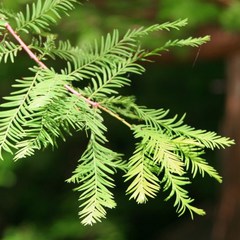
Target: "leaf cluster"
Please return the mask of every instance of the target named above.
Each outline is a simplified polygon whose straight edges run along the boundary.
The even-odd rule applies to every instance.
[[[79,160],[79,164],[67,181],[78,184],[77,190],[80,194],[80,217],[84,225],[95,223],[105,217],[107,208],[114,208],[116,204],[112,191],[114,184],[114,173],[118,170],[125,170],[124,177],[129,184],[126,193],[138,203],[143,203],[157,195],[162,185],[163,191],[169,191],[169,198],[174,197],[175,201],[174,205],[179,214],[184,214],[185,210],[202,215],[204,211],[193,206],[193,202],[184,186],[190,183],[189,172],[194,178],[198,172],[204,177],[206,173],[221,183],[221,178],[213,167],[211,167],[203,157],[204,149],[224,148],[233,144],[232,140],[204,130],[197,130],[183,123],[185,118],[167,118],[168,111],[161,109],[150,109],[136,104],[134,97],[121,95],[118,90],[132,83],[129,74],[142,74],[145,70],[140,61],[148,61],[150,56],[158,55],[172,47],[183,47],[187,46],[196,47],[208,41],[210,37],[191,38],[167,41],[164,45],[152,50],[146,49],[141,45],[141,41],[146,36],[157,31],[179,30],[187,24],[187,20],[180,20],[144,27],[130,29],[122,37],[116,29],[111,34],[83,47],[74,46],[68,41],[58,41],[54,34],[46,34],[50,27],[63,13],[67,14],[73,7],[74,0],[39,0],[31,5],[26,5],[26,11],[12,14],[1,8],[1,33],[3,37],[0,46],[0,62],[16,62],[18,58],[18,52],[22,50],[22,45],[15,42],[11,33],[4,28],[8,22],[16,22],[16,34],[27,33],[32,36],[32,40],[27,47],[30,51],[34,51],[39,61],[44,62],[41,66],[37,66],[39,62],[29,69],[29,76],[15,80],[11,94],[4,98],[5,102],[1,104],[0,119],[0,158],[4,160],[5,152],[12,154],[15,161],[35,154],[36,150],[44,149],[49,146],[56,147],[59,139],[66,140],[66,136],[75,131],[81,131],[90,137],[87,148]],[[106,135],[107,128],[102,117],[104,111],[130,128],[136,141],[136,148],[130,160],[123,159],[123,155],[111,150]],[[50,58],[56,60],[60,59],[66,62],[65,68],[58,71],[47,66]],[[78,88],[83,84],[86,88]]]

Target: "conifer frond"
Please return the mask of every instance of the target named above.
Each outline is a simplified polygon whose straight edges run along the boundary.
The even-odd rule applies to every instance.
[[[10,59],[13,64],[14,60],[18,53],[22,49],[21,46],[17,45],[12,42],[4,40],[0,43],[0,62],[4,61],[3,62],[5,63]]]
[[[26,51],[39,67],[29,68],[31,76],[18,79],[13,86],[14,90],[0,106],[0,159],[4,159],[3,152],[13,153],[13,159],[17,160],[35,154],[36,150],[57,146],[59,139],[63,140],[74,131],[84,131],[90,136],[89,143],[81,158],[77,167],[72,176],[66,181],[79,184],[76,190],[80,192],[79,198],[81,202],[79,215],[84,225],[96,223],[106,216],[106,209],[116,207],[112,191],[114,186],[113,175],[117,169],[126,170],[125,178],[127,182],[131,181],[127,191],[131,199],[135,199],[139,203],[144,203],[150,198],[155,198],[161,188],[165,191],[170,191],[167,199],[175,197],[174,205],[181,216],[188,209],[191,215],[195,213],[203,215],[205,211],[192,206],[193,201],[184,186],[190,184],[190,178],[185,177],[189,171],[194,178],[198,172],[203,177],[207,174],[221,183],[221,178],[215,169],[209,165],[202,156],[205,149],[225,148],[235,143],[230,139],[205,130],[198,130],[185,124],[184,117],[168,117],[169,111],[162,109],[150,109],[144,106],[137,106],[135,97],[131,96],[122,97],[118,90],[131,83],[129,75],[134,74],[141,74],[146,70],[139,62],[168,49],[172,47],[182,47],[186,46],[197,47],[209,40],[209,36],[203,37],[172,40],[167,41],[164,45],[150,51],[141,45],[142,38],[156,31],[163,31],[178,30],[187,24],[187,20],[181,20],[132,29],[128,30],[122,37],[117,30],[83,47],[74,46],[68,41],[57,41],[57,36],[52,33],[46,34],[52,24],[73,8],[77,0],[37,0],[36,2],[26,6],[26,11],[15,14],[0,8],[0,62],[5,63],[9,60],[14,63],[20,50]],[[135,151],[127,164],[122,160],[121,155],[106,147],[107,141],[106,134],[107,128],[103,119],[103,111],[127,126],[133,133],[133,137],[138,140]],[[59,58],[66,62],[65,68],[57,72],[46,63],[50,58],[55,60]],[[28,37],[32,38],[28,46],[21,37],[22,32],[28,33]],[[9,24],[15,20],[17,25],[16,30]]]
[[[45,38],[44,38],[41,36],[37,37],[39,38],[34,38],[33,37],[32,42],[29,46],[30,49],[36,51],[38,54],[38,58],[41,60],[45,60],[49,58],[56,59],[54,54],[51,52],[57,47],[55,46],[56,36],[53,34],[47,34]]]
[[[46,70],[42,71],[38,77],[39,81],[32,89],[30,95],[31,100],[28,107],[30,110],[35,111],[39,110],[41,108],[45,108],[47,104],[48,105],[56,101],[62,97],[66,94],[66,90],[64,87],[65,84],[67,84],[68,76],[54,73],[54,70],[50,70],[46,69]]]
[[[206,173],[207,174],[211,177],[215,178],[217,181],[221,183],[222,182],[222,178],[217,171],[213,167],[209,165],[205,159],[200,156],[205,152],[203,150],[202,153],[199,149],[199,148],[189,146],[189,145],[184,146],[186,147],[182,146],[181,149],[184,153],[184,160],[186,164],[186,169],[187,171],[191,171],[192,176],[195,177],[199,172],[203,178],[204,177]]]
[[[30,4],[32,5],[27,4],[26,9],[24,13],[21,11],[17,13],[15,19],[17,26],[16,30],[17,32],[22,31],[29,33],[29,31],[40,33],[43,31],[49,30],[49,26],[56,22],[56,18],[61,18],[61,14],[63,13],[67,14],[70,9],[71,11],[74,7],[74,3],[76,3],[76,0],[39,0],[35,3]]]
[[[151,56],[160,55],[158,54],[164,51],[169,51],[170,48],[175,47],[183,47],[187,46],[196,47],[200,46],[205,43],[206,43],[210,40],[210,36],[206,36],[204,37],[194,38],[190,37],[186,39],[180,39],[171,40],[167,41],[164,45],[159,48],[157,48],[151,51],[146,53],[144,56],[147,58]]]
[[[163,190],[166,191],[170,189],[170,191],[169,195],[166,199],[166,201],[170,199],[171,197],[175,196],[174,208],[176,206],[176,210],[179,215],[182,215],[187,209],[190,213],[192,218],[194,213],[200,215],[205,215],[205,211],[195,207],[191,205],[194,200],[190,198],[187,190],[181,187],[191,183],[187,177],[181,176],[176,175],[170,171],[167,167],[163,166],[164,173],[164,177],[162,182],[164,185]]]
[[[81,209],[79,213],[83,225],[91,225],[99,221],[103,218],[105,218],[106,212],[105,208],[114,208],[116,204],[113,197],[113,193],[109,190],[115,186],[114,182],[111,176],[114,174],[116,168],[121,168],[122,164],[120,155],[107,148],[102,145],[102,139],[98,139],[98,137],[92,132],[89,144],[86,150],[79,161],[81,161],[77,168],[74,172],[72,177],[66,181],[80,184],[80,186],[75,189],[81,193],[79,199],[80,201],[84,201],[80,206]]]
[[[121,39],[117,30],[114,30],[112,34],[108,34],[106,38],[101,37],[100,48],[99,43],[95,41],[94,47],[89,44],[83,49],[82,54],[76,47],[75,51],[79,54],[74,54],[74,49],[70,47],[69,44],[65,45],[69,51],[70,50],[73,55],[74,70],[72,71],[71,75],[81,80],[85,78],[91,78],[93,75],[93,69],[97,72],[102,70],[98,67],[102,65],[106,66],[113,64],[116,62],[118,63],[127,59],[132,59],[132,62],[135,62],[139,60],[144,60],[148,57],[154,55],[171,47],[176,46],[198,46],[208,41],[209,41],[209,37],[195,38],[191,38],[182,40],[170,41],[161,50],[160,48],[149,52],[148,50],[140,47],[138,43],[139,38],[149,34],[154,31],[156,31],[173,28],[177,29],[186,24],[186,20],[181,20],[171,23],[161,24],[157,24],[151,27],[145,28],[140,28],[129,30]],[[69,73],[69,71],[64,71]]]
[[[42,70],[37,70],[34,77],[26,77],[20,80],[16,80],[17,83],[12,86],[20,89],[16,91],[9,96],[4,98],[7,102],[0,105],[1,110],[0,113],[0,157],[2,160],[2,152],[5,151],[13,154],[13,149],[16,149],[16,145],[25,135],[25,131],[24,126],[26,123],[27,119],[31,114],[28,108],[28,104],[30,103],[30,93],[32,89],[36,84],[38,80],[38,77]]]
[[[15,16],[15,12],[11,11],[13,10],[7,9],[5,8],[3,4],[1,4],[0,7],[0,18],[3,18],[5,19],[12,18],[12,20]]]
[[[162,129],[168,132],[169,135],[184,136],[190,139],[194,139],[200,143],[198,144],[202,144],[206,147],[211,149],[218,148],[224,148],[234,144],[234,141],[226,137],[220,137],[217,133],[204,130],[198,130],[183,123],[185,116],[179,119],[177,115],[171,118],[166,118],[166,116],[170,112],[162,109],[148,109],[145,107],[139,107],[135,104],[131,104],[139,118],[145,121],[147,125],[155,128]]]
[[[182,39],[170,40],[164,44],[163,49],[167,49],[171,47],[182,47],[186,46],[197,47],[203,44],[204,43],[208,42],[210,40],[210,36],[204,36],[206,37],[194,38],[190,37],[186,39]]]
[[[52,53],[56,56],[64,60],[69,61],[74,61],[75,58],[82,54],[82,49],[78,47],[73,47],[70,42],[71,41],[68,40],[64,41],[59,41],[57,46],[54,46],[56,47],[52,49]]]
[[[8,101],[0,105],[0,107],[7,110],[0,111],[0,127],[1,131],[0,136],[0,153],[4,150],[10,153],[16,150],[15,160],[28,156],[33,154],[36,149],[40,149],[41,146],[46,147],[50,144],[55,147],[56,143],[56,138],[63,135],[62,131],[60,128],[60,123],[55,120],[51,113],[55,107],[54,103],[65,97],[67,94],[66,90],[64,86],[68,77],[57,74],[52,70],[30,69],[36,75],[33,77],[27,77],[20,80],[16,80],[17,83],[13,85],[14,88],[18,88],[18,90],[13,92],[11,96],[3,98]],[[2,158],[2,154],[0,154],[1,158]]]
[[[100,43],[96,40],[92,46],[91,44],[85,45],[82,49],[76,48],[71,48],[69,44],[62,45],[68,49],[67,53],[72,55],[73,59],[67,59],[73,63],[74,70],[69,66],[64,72],[69,74],[75,77],[80,80],[89,78],[93,77],[97,73],[101,74],[103,68],[113,66],[114,70],[114,65],[123,63],[122,64],[126,63],[128,60],[133,62],[138,60],[138,55],[143,51],[138,48],[136,40],[137,35],[131,34],[125,34],[121,40],[119,37],[119,32],[115,29],[112,34],[108,34],[106,38],[102,37]]]
[[[183,125],[172,129],[172,130],[180,135],[190,136],[188,137],[190,138],[194,138],[201,143],[204,144],[205,147],[212,149],[212,150],[216,148],[220,149],[221,148],[225,148],[230,146],[235,143],[234,142],[233,140],[227,137],[224,137],[217,135],[217,133],[209,131],[203,130],[197,130],[194,128],[187,125]]]
[[[148,27],[143,27],[137,28],[133,30],[129,30],[126,34],[125,36],[130,36],[135,38],[138,37],[143,37],[150,34],[150,33],[160,31],[165,30],[169,31],[173,29],[178,30],[182,27],[186,26],[187,24],[187,19],[181,19],[171,22],[167,22],[160,24],[155,24]]]
[[[163,178],[161,182],[164,191],[170,189],[170,193],[166,200],[167,200],[174,196],[175,197],[175,201],[174,205],[177,209],[177,211],[180,215],[184,213],[187,208],[192,216],[193,212],[201,215],[204,214],[204,211],[192,206],[193,199],[189,197],[188,193],[182,186],[189,184],[190,182],[188,178],[184,176],[186,170],[185,167],[185,160],[184,151],[179,147],[179,143],[175,143],[175,142],[171,136],[168,136],[162,132],[158,130],[153,129],[143,125],[138,125],[140,126],[135,127],[135,138],[141,138],[141,146],[144,151],[143,156],[147,157],[152,160],[157,167],[158,165],[158,171],[157,175],[163,173]],[[134,171],[129,171],[129,179],[135,177],[132,184],[129,186],[140,184],[141,178],[135,176]],[[139,194],[140,196],[145,193],[144,189],[138,188]],[[135,165],[141,164],[143,162],[139,159],[136,159]],[[155,189],[149,189],[153,191],[149,192],[153,195]],[[136,193],[138,190],[129,188]],[[157,179],[153,172],[150,173]],[[207,167],[205,170],[208,171]],[[186,147],[185,142],[184,146]],[[149,176],[146,178],[149,179]]]
[[[156,177],[152,171],[154,164],[147,156],[147,152],[144,147],[142,143],[138,144],[134,153],[132,157],[130,158],[128,166],[128,171],[125,176],[126,177],[126,181],[132,180],[131,184],[129,186],[126,191],[127,194],[131,194],[130,199],[135,199],[137,203],[145,203],[148,199],[149,197],[154,198],[159,191],[160,187],[159,183],[159,179]]]
[[[118,93],[116,89],[116,88],[120,88],[126,85],[130,85],[130,79],[126,77],[126,74],[133,73],[137,74],[141,74],[144,70],[145,69],[138,64],[134,63],[135,62],[135,58],[131,58],[121,62],[120,60],[119,63],[113,63],[109,66],[106,66],[100,70],[99,69],[99,73],[96,73],[96,77],[91,79],[92,85],[92,86],[85,89],[85,91],[89,97],[89,98],[94,99],[103,98],[111,94],[116,94]]]

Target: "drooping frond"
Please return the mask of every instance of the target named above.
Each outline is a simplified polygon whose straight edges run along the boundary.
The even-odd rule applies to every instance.
[[[171,172],[168,168],[164,167],[164,177],[162,182],[164,185],[163,190],[167,192],[170,188],[170,192],[166,200],[166,201],[170,199],[170,198],[174,196],[175,198],[174,207],[176,207],[176,210],[179,215],[182,215],[187,209],[190,213],[192,218],[194,213],[200,215],[205,215],[205,211],[196,207],[193,206],[192,203],[194,200],[189,197],[189,194],[187,190],[181,187],[191,183],[187,177],[176,175]]]
[[[204,152],[200,152],[198,148],[187,145],[185,146],[181,146],[181,149],[184,153],[184,160],[186,165],[186,169],[187,171],[191,171],[192,176],[195,177],[199,172],[203,178],[204,177],[206,173],[207,174],[211,177],[215,178],[217,181],[221,183],[222,182],[222,178],[216,170],[217,169],[215,169],[207,163],[207,162],[202,156]]]
[[[63,85],[67,83],[68,77],[57,74],[52,70],[32,69],[30,70],[35,73],[35,77],[27,77],[20,80],[15,80],[18,82],[12,86],[17,89],[11,96],[3,98],[7,101],[0,106],[3,110],[0,113],[0,127],[1,131],[0,136],[0,154],[3,150],[12,153],[16,151],[15,159],[16,160],[33,154],[36,149],[40,149],[42,146],[45,147],[49,144],[56,145],[56,138],[62,135],[62,131],[60,128],[60,123],[53,116],[52,112],[55,107],[55,102],[59,103],[59,99],[63,100],[67,93],[67,92]]]
[[[126,175],[128,180],[133,180],[126,192],[138,202],[143,202],[147,200],[147,197],[155,196],[161,184],[158,184],[158,180],[156,174],[164,174],[162,181],[165,190],[170,190],[170,196],[175,196],[175,205],[179,214],[182,214],[187,208],[190,213],[204,214],[202,210],[192,206],[193,199],[190,198],[187,191],[182,187],[190,183],[189,179],[184,176],[187,171],[191,171],[194,178],[198,172],[204,177],[206,174],[221,182],[221,178],[215,169],[209,165],[200,155],[204,152],[204,148],[213,147],[223,147],[233,144],[232,140],[221,137],[215,134],[209,136],[202,131],[194,133],[194,129],[189,127],[191,131],[185,131],[186,125],[183,124],[183,118],[177,120],[177,116],[170,118],[166,118],[169,111],[161,109],[156,110],[137,106],[134,98],[124,97],[112,97],[102,103],[115,112],[131,119],[137,120],[141,122],[145,122],[145,125],[138,125],[134,127],[135,131],[135,138],[142,139],[129,163],[129,170]],[[147,181],[145,179],[155,179],[155,182]],[[147,185],[152,186],[147,188]]]
[[[135,199],[137,203],[145,203],[148,199],[149,197],[154,198],[159,191],[160,187],[159,183],[160,183],[158,178],[156,177],[152,171],[154,164],[152,160],[147,157],[144,145],[140,144],[138,144],[134,153],[132,157],[130,158],[128,166],[128,171],[125,176],[126,177],[126,181],[132,180],[131,184],[129,186],[126,190],[127,194],[131,194],[130,199]]]
[[[144,150],[144,157],[158,167],[158,171],[152,168],[151,175],[155,177],[158,181],[157,175],[163,174],[163,178],[160,183],[163,184],[163,190],[165,191],[171,189],[167,200],[172,197],[175,197],[175,201],[174,205],[177,209],[177,211],[180,215],[184,213],[187,208],[190,212],[192,216],[193,211],[198,214],[203,215],[205,211],[192,206],[193,199],[190,198],[188,193],[182,186],[189,184],[190,182],[188,178],[184,176],[186,169],[185,170],[186,165],[184,161],[184,153],[179,146],[179,142],[175,143],[171,136],[167,136],[162,132],[158,130],[153,129],[143,125],[135,127],[135,138],[141,138],[141,145]],[[134,171],[129,171],[130,176],[129,179],[135,177],[131,185],[135,185],[140,184],[142,178],[135,176]],[[136,193],[138,189],[138,191],[140,196],[145,194],[144,189],[139,188],[137,189],[131,189]],[[160,184],[156,184],[155,188],[149,188],[150,193],[153,195],[159,185]],[[141,164],[141,158],[137,159],[135,164]],[[186,143],[183,141],[180,143],[186,147]],[[157,183],[156,179],[154,183]],[[207,171],[209,169],[204,169]]]
[[[116,204],[113,197],[113,193],[109,190],[115,186],[112,177],[110,176],[114,174],[116,168],[122,168],[122,165],[120,155],[107,148],[102,145],[102,140],[97,137],[93,132],[92,132],[89,144],[86,150],[79,161],[80,163],[75,171],[73,172],[73,176],[66,181],[80,184],[75,190],[79,191],[80,195],[79,200],[84,202],[80,205],[81,211],[80,209],[79,215],[82,220],[82,224],[87,225],[91,225],[99,221],[103,218],[105,218],[106,212],[106,208],[114,208]]]
[[[17,144],[25,135],[25,131],[24,126],[27,120],[26,117],[31,115],[31,111],[27,108],[30,101],[30,93],[32,89],[37,83],[39,74],[41,73],[41,70],[38,70],[33,77],[26,77],[20,80],[16,80],[17,83],[12,86],[20,89],[16,91],[9,96],[4,98],[7,102],[0,105],[1,110],[0,113],[0,157],[2,160],[2,152],[5,151],[13,154],[13,149],[15,149]]]

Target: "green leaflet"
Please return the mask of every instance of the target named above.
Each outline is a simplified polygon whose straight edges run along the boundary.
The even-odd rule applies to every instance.
[[[21,46],[17,45],[12,42],[6,41],[4,41],[0,46],[0,62],[4,61],[5,64],[10,58],[10,61],[13,63],[18,53],[22,49]]]
[[[25,131],[24,126],[26,122],[26,117],[31,115],[31,113],[28,109],[28,104],[30,100],[29,94],[31,90],[37,82],[38,76],[40,73],[40,71],[37,71],[34,77],[25,78],[21,80],[17,80],[17,84],[15,84],[15,88],[21,86],[21,89],[15,92],[13,92],[11,96],[5,97],[6,103],[1,104],[0,119],[0,156],[3,160],[2,152],[5,151],[11,153],[14,151],[12,150],[16,148],[15,144],[21,140],[25,135]]]
[[[22,31],[29,33],[29,31],[35,32],[39,34],[45,30],[49,30],[49,26],[55,23],[57,18],[61,18],[61,14],[66,13],[74,8],[74,3],[76,3],[76,0],[39,0],[35,3],[30,4],[32,5],[27,4],[26,9],[24,13],[20,11],[20,12],[16,13],[15,21],[16,21],[17,26],[16,30],[17,32]]]
[[[187,208],[193,217],[193,212],[201,215],[204,213],[202,210],[192,206],[193,199],[190,198],[187,191],[182,186],[189,184],[190,182],[189,178],[185,177],[188,169],[192,168],[193,177],[199,172],[203,177],[205,173],[221,182],[221,178],[214,168],[208,165],[204,159],[200,157],[201,151],[205,146],[197,141],[186,136],[181,136],[167,135],[164,130],[145,125],[139,125],[134,128],[135,130],[135,138],[141,138],[141,142],[138,144],[135,152],[129,163],[129,172],[126,174],[127,180],[133,179],[131,184],[127,190],[127,193],[132,193],[131,198],[135,198],[138,203],[142,197],[144,203],[148,197],[154,197],[159,190],[159,179],[155,176],[163,175],[161,182],[164,191],[171,189],[170,191],[168,199],[175,196],[175,202],[174,204],[177,208],[177,212],[181,215]]]
[[[184,117],[168,117],[168,110],[160,109],[153,109],[137,105],[135,96],[121,96],[120,89],[131,84],[130,76],[134,74],[142,74],[146,69],[140,64],[149,57],[160,53],[174,47],[197,47],[210,40],[208,36],[196,38],[170,40],[158,48],[150,50],[143,47],[140,42],[145,36],[157,31],[166,31],[179,30],[187,24],[187,20],[181,20],[132,29],[121,35],[117,29],[98,40],[81,48],[73,45],[68,41],[59,41],[54,33],[46,34],[63,14],[67,14],[74,6],[75,0],[38,0],[30,5],[26,5],[25,12],[12,13],[5,9],[0,9],[0,63],[13,62],[20,58],[17,52],[27,48],[30,52],[29,56],[35,56],[35,64],[41,66],[29,68],[29,76],[15,80],[12,91],[9,96],[4,97],[4,102],[0,107],[0,158],[4,159],[6,152],[13,155],[13,159],[18,160],[36,154],[36,150],[44,149],[49,146],[57,147],[59,139],[64,140],[75,131],[83,131],[89,138],[89,144],[80,159],[76,169],[67,181],[79,185],[74,189],[79,192],[80,209],[79,214],[83,225],[92,225],[106,217],[106,210],[116,206],[112,190],[114,186],[114,173],[119,169],[125,171],[124,176],[128,184],[127,194],[138,203],[144,203],[150,198],[154,198],[162,191],[166,191],[168,195],[167,199],[175,198],[174,205],[179,216],[187,210],[192,214],[204,215],[204,211],[193,206],[193,200],[185,188],[198,173],[202,176],[208,175],[221,183],[221,178],[215,169],[209,165],[203,155],[206,148],[212,149],[229,147],[235,142],[227,137],[222,137],[213,132],[198,130],[185,124]],[[103,117],[104,112],[124,124],[131,130],[136,141],[136,148],[129,160],[124,160],[122,155],[110,149],[111,145],[108,141],[106,135],[107,129]],[[6,27],[7,20],[16,22],[15,30],[20,38],[22,32],[28,33],[28,37],[32,39],[29,45],[14,41],[13,34]],[[48,66],[49,59],[66,61],[65,68],[58,71]]]
[[[74,172],[73,176],[66,181],[76,183],[80,184],[75,190],[81,192],[79,200],[84,202],[80,205],[81,211],[80,209],[79,215],[84,225],[91,225],[95,223],[105,217],[106,213],[106,208],[115,208],[116,204],[113,198],[113,193],[109,190],[115,186],[112,177],[110,176],[114,174],[116,168],[124,169],[124,166],[121,161],[120,155],[103,146],[95,134],[91,134],[90,142],[86,150],[80,159],[80,163],[77,168]]]
[[[140,144],[138,144],[133,156],[130,158],[129,162],[128,171],[126,175],[126,181],[127,181],[133,178],[132,182],[129,186],[127,190],[127,194],[131,194],[131,198],[135,199],[137,203],[144,203],[148,200],[148,196],[154,198],[158,192],[160,188],[159,182],[160,184],[160,182],[156,175],[153,173],[154,169],[154,163],[148,157],[145,152],[144,145]]]
[[[4,27],[5,26],[6,22],[1,16],[0,14],[0,27]]]

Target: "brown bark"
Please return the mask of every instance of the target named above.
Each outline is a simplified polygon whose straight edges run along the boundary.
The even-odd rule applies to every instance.
[[[240,149],[239,145],[240,137],[240,52],[235,52],[237,53],[231,55],[227,61],[227,88],[225,112],[224,129],[224,134],[236,140],[236,145],[228,149],[224,150],[223,155],[223,173],[224,181],[221,195],[220,204],[215,223],[213,230],[213,240],[235,240],[240,239]]]
[[[200,57],[203,59],[208,59],[227,58],[231,58],[231,56],[234,56],[236,51],[240,50],[240,37],[238,33],[229,32],[219,28],[220,27],[207,26],[199,30],[197,35],[203,36],[208,35],[210,35],[211,39],[209,42],[201,46],[201,52]]]

